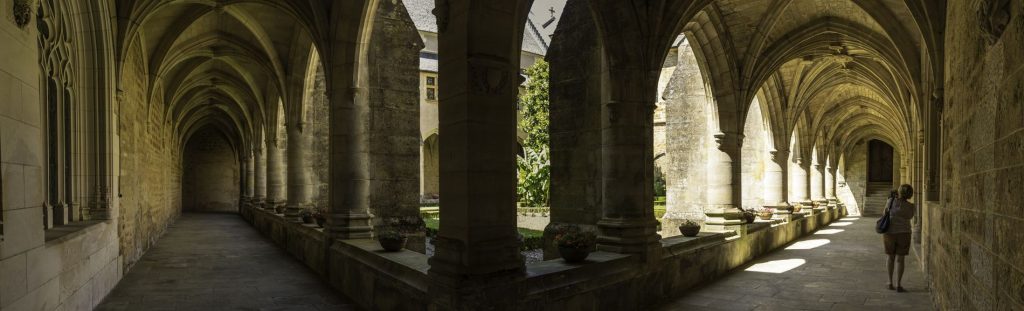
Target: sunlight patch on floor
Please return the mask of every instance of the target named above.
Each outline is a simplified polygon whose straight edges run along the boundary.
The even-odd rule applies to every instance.
[[[833,226],[837,227],[848,226],[854,224],[851,222],[836,222],[829,225],[830,227]]]
[[[769,261],[767,262],[755,264],[744,270],[746,271],[770,273],[783,273],[798,267],[806,263],[806,260],[797,258],[798,259],[790,259]]]
[[[839,233],[845,231],[844,229],[821,229],[823,230],[819,230],[815,233],[813,234],[818,235],[829,235]]]
[[[856,221],[860,219],[861,218],[842,218],[844,219],[840,219],[840,221]]]
[[[796,242],[789,246],[784,249],[788,250],[804,250],[813,249],[830,243],[831,241],[827,239],[813,239],[811,240],[807,240]]]

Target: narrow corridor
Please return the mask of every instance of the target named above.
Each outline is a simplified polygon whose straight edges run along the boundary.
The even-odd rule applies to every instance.
[[[917,259],[913,253],[906,258],[907,267],[902,284],[909,292],[899,293],[886,289],[886,267],[881,236],[873,232],[874,218],[847,217],[741,267],[727,276],[663,306],[662,310],[906,310],[934,310],[933,304]]]
[[[153,248],[149,250],[99,306],[98,310],[342,310],[358,309],[351,302],[321,280],[306,267],[258,233],[236,214],[184,213]]]

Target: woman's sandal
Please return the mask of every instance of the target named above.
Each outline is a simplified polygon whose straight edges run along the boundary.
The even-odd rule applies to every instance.
[[[906,292],[906,290],[901,286],[900,286],[896,288],[896,291],[899,292]]]
[[[890,290],[894,290],[897,289],[893,287],[892,284],[887,284],[887,288]]]

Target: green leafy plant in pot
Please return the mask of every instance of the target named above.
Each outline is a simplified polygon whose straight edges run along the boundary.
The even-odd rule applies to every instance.
[[[592,232],[582,230],[578,225],[564,225],[555,229],[555,235],[553,239],[558,248],[559,253],[565,262],[572,263],[581,262],[585,260],[594,248],[596,244],[596,235]]]
[[[404,248],[408,238],[403,234],[399,231],[392,228],[387,228],[378,232],[378,240],[381,246],[385,251],[392,252],[400,251]]]
[[[410,236],[421,236],[426,230],[426,225],[420,216],[394,216],[382,217],[377,234],[379,243],[387,251],[400,251],[405,247]]]
[[[689,219],[686,219],[679,227],[680,232],[683,236],[690,237],[696,237],[699,232],[701,227],[699,223]]]

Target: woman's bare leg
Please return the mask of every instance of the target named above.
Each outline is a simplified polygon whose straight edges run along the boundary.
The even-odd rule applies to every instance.
[[[897,256],[896,255],[897,262],[899,266],[898,265],[897,272],[897,288],[901,288],[901,284],[902,278],[905,268],[905,256],[901,255]],[[890,279],[891,281],[891,276]]]
[[[894,268],[894,264],[896,257],[895,255],[888,255],[887,261],[888,277],[889,282],[888,283],[890,289],[892,288],[892,284],[893,284],[892,280]]]

